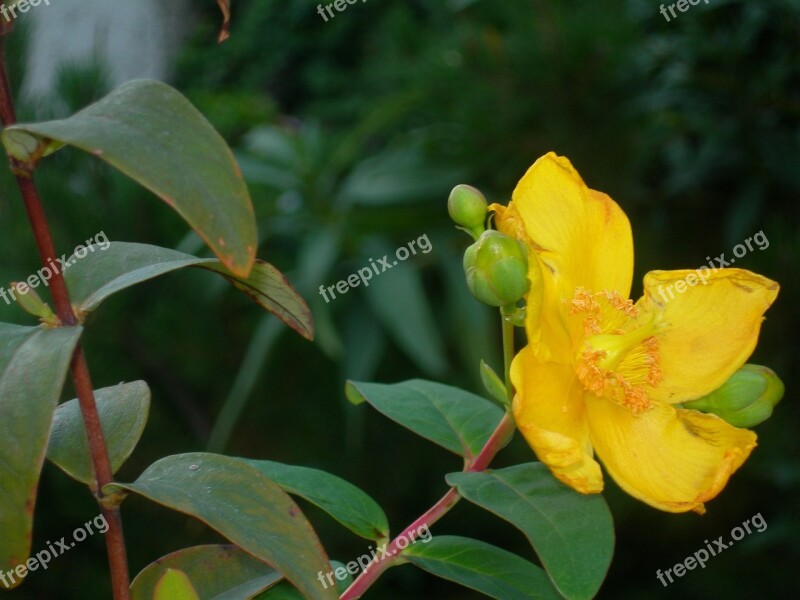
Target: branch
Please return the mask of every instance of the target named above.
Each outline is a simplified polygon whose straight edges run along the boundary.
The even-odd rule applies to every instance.
[[[105,535],[110,567],[114,600],[129,600],[129,574],[119,506],[104,500],[102,488],[113,481],[110,462],[97,408],[89,369],[81,346],[79,342],[72,357],[70,368],[86,430],[95,477],[94,493],[110,527]],[[36,242],[42,264],[54,263],[57,256],[39,194],[33,180],[33,173],[36,167],[35,162],[23,162],[8,156],[9,162],[21,193]],[[57,271],[49,283],[59,320],[63,325],[73,326],[78,324],[62,273]],[[17,122],[6,68],[4,38],[0,35],[0,118],[5,128]]]

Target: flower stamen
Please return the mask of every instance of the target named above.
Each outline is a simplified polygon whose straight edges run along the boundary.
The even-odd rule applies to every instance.
[[[655,386],[662,379],[658,349],[657,327],[653,320],[647,323],[636,323],[640,313],[630,300],[624,300],[615,292],[603,291],[595,294],[579,288],[570,303],[570,315],[584,315],[583,328],[585,338],[579,347],[575,362],[575,371],[578,378],[587,390],[599,396],[604,396],[636,413],[649,409],[652,405],[646,390],[647,386]]]

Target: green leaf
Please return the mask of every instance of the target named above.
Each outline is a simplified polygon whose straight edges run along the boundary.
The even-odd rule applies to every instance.
[[[613,521],[602,495],[582,495],[556,480],[544,464],[529,463],[503,469],[483,472],[449,474],[446,479],[464,498],[494,513],[519,528],[527,537],[556,588],[566,598],[573,600],[593,598],[603,581],[613,556],[614,540]]]
[[[366,401],[384,415],[416,433],[469,460],[479,453],[503,417],[504,412],[498,407],[485,399],[454,387],[423,380],[411,380],[394,384],[367,383],[347,381],[346,393],[349,400],[355,404]]]
[[[480,361],[480,371],[482,382],[487,392],[502,405],[509,406],[509,400],[505,385],[500,378],[491,367],[483,360]]]
[[[48,154],[65,145],[70,145],[92,154],[107,162],[157,195],[180,214],[214,252],[229,271],[240,277],[246,277],[253,265],[257,243],[256,223],[249,193],[233,156],[226,143],[203,116],[177,90],[157,81],[135,80],[124,84],[104,98],[66,119],[30,124],[17,124],[2,131],[2,140],[8,151],[21,160],[27,160],[38,151]]]
[[[343,184],[340,194],[347,202],[355,205],[382,206],[422,201],[439,196],[445,197],[454,182],[462,180],[465,175],[463,171],[435,166],[425,157],[425,151],[421,143],[414,142],[397,148],[389,148],[356,164]]]
[[[163,458],[152,465],[132,484],[113,483],[104,487],[106,493],[124,490],[136,493],[172,509],[195,517],[204,522],[244,550],[274,567],[311,600],[336,600],[335,591],[323,589],[318,582],[317,573],[329,571],[330,564],[313,529],[293,500],[274,483],[251,466],[238,459],[206,453],[187,453]]]
[[[359,488],[340,478],[323,471],[311,468],[287,465],[271,461],[242,459],[275,482],[288,493],[301,497],[322,509],[355,534],[370,540],[380,540],[389,537],[389,527],[387,518],[380,506],[369,496]]]
[[[240,600],[248,599],[273,585],[283,579],[282,575],[264,563],[234,545],[202,545],[179,550],[165,556],[150,564],[138,574],[131,584],[131,600],[151,600],[156,584],[167,569],[178,569],[187,574],[198,594],[200,600]]]
[[[40,472],[44,460],[54,412],[61,392],[73,352],[82,331],[82,327],[62,327],[53,329],[22,327],[0,323],[0,570],[7,571],[26,561],[30,553],[33,515]],[[19,584],[19,578],[12,586]]]
[[[438,377],[445,373],[448,367],[444,347],[438,332],[437,323],[424,290],[419,270],[408,264],[395,260],[394,252],[386,242],[379,242],[369,246],[372,256],[378,260],[385,256],[391,269],[373,278],[363,292],[371,308],[390,335],[409,358],[428,374]],[[362,264],[369,265],[365,259]]]
[[[558,600],[562,597],[555,591],[543,570],[534,564],[514,554],[481,541],[455,536],[435,536],[426,543],[414,543],[403,552],[403,556],[420,568],[437,576],[454,582],[500,600],[512,598],[520,600]]]
[[[304,300],[274,266],[259,260],[254,264],[249,277],[241,278],[234,275],[215,259],[199,258],[173,250],[150,245],[110,241],[105,250],[101,245],[92,245],[84,258],[73,256],[67,261],[70,265],[65,271],[65,278],[71,292],[74,305],[83,312],[95,310],[104,300],[113,294],[139,283],[182,268],[195,266],[220,274],[266,309],[307,339],[313,339],[314,327],[312,315]]]
[[[180,570],[168,569],[160,579],[155,588],[153,596],[153,600],[200,600],[197,593],[186,574]]]
[[[113,473],[117,471],[132,453],[140,438],[146,424],[150,405],[150,390],[143,380],[96,390],[95,397]],[[80,482],[88,484],[94,479],[86,432],[78,400],[74,399],[59,405],[54,414],[52,431],[46,456],[67,474]]]

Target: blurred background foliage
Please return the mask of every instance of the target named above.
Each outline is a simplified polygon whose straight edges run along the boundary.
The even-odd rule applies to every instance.
[[[477,364],[482,357],[499,369],[499,331],[494,313],[468,297],[459,261],[468,239],[447,220],[445,199],[452,185],[467,181],[503,203],[528,165],[549,149],[570,157],[590,186],[608,193],[619,202],[632,221],[637,253],[634,298],[641,294],[641,276],[650,269],[695,268],[761,230],[770,242],[735,263],[778,280],[783,288],[767,318],[753,362],[769,365],[783,377],[788,390],[773,419],[758,428],[760,446],[704,517],[659,513],[625,496],[607,478],[607,495],[617,526],[617,554],[600,598],[796,598],[800,537],[796,342],[800,296],[796,271],[800,241],[800,1],[717,0],[697,6],[667,24],[655,3],[619,0],[567,3],[538,0],[416,0],[358,3],[326,23],[316,12],[316,2],[252,0],[235,4],[231,39],[220,47],[214,43],[219,18],[213,2],[197,3],[197,26],[181,55],[174,84],[202,110],[234,147],[251,189],[260,227],[261,255],[286,272],[312,305],[319,334],[314,344],[303,341],[206,273],[176,273],[116,296],[91,318],[85,339],[96,388],[143,377],[154,390],[151,420],[139,448],[118,476],[128,481],[164,454],[207,449],[323,468],[359,484],[383,505],[397,531],[445,491],[442,474],[460,468],[456,460],[361,407],[348,407],[342,391],[345,378],[391,382],[422,376],[480,391]],[[39,177],[58,247],[65,253],[102,230],[112,239],[158,244],[202,254],[202,245],[177,217],[143,191],[91,158],[68,149],[49,158]],[[103,544],[98,535],[54,562],[11,595],[21,598],[103,599],[108,588]],[[200,525],[133,497],[124,509],[132,573],[173,549],[217,539]],[[69,533],[97,512],[87,492],[48,465],[42,481],[33,549]],[[35,247],[8,172],[2,172],[0,281],[19,280],[38,269]],[[523,535],[462,502],[433,532],[469,534],[530,557]],[[664,589],[654,576],[759,512],[769,525]],[[316,291],[425,234],[434,247],[327,304]],[[376,598],[473,598],[478,596],[404,566],[389,572],[371,594]],[[52,107],[52,115],[79,108],[108,92],[100,64],[77,65],[62,73],[63,104]],[[364,544],[308,508],[331,557],[346,561],[365,552]],[[497,461],[498,466],[534,459],[529,449],[518,439]],[[23,26],[12,42],[13,80],[20,81],[25,32]],[[0,304],[0,320],[30,323],[19,309]],[[32,110],[19,106],[21,119],[32,118]]]

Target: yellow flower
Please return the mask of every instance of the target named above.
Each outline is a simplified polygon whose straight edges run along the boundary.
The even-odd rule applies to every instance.
[[[527,324],[528,344],[514,359],[511,370],[516,393],[513,409],[520,430],[537,455],[560,480],[582,493],[597,493],[603,490],[603,476],[593,454],[599,456],[607,471],[627,493],[659,509],[672,512],[704,511],[703,503],[715,497],[756,446],[756,435],[750,430],[735,428],[716,416],[675,406],[705,395],[719,387],[742,366],[755,348],[763,315],[778,294],[778,283],[742,269],[700,270],[701,280],[695,271],[652,271],[644,277],[644,295],[634,304],[629,298],[633,267],[632,235],[627,217],[610,197],[587,187],[567,159],[550,153],[536,161],[519,183],[508,207],[492,205],[499,231],[525,241],[529,249],[529,273],[538,280],[529,293]]]

